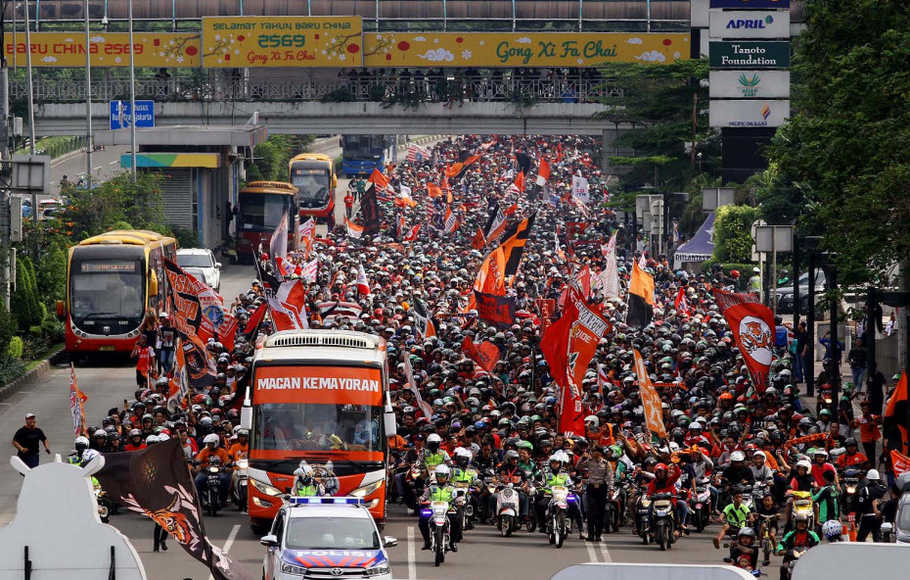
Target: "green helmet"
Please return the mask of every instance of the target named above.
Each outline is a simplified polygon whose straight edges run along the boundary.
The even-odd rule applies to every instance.
[[[530,442],[526,440],[520,440],[517,445],[518,449],[526,449],[530,452],[531,451],[533,451],[533,444]]]
[[[621,458],[623,454],[623,450],[621,446],[617,444],[614,444],[609,447],[611,454],[611,458],[615,460]]]
[[[531,421],[532,423],[537,422],[542,422],[543,420],[541,416],[536,414],[531,416]]]

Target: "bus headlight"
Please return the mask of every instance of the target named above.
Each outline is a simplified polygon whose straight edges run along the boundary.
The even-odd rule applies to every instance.
[[[267,496],[274,497],[280,496],[282,493],[278,488],[269,484],[251,478],[249,482],[257,491]]]
[[[381,479],[371,483],[355,489],[351,491],[349,495],[355,497],[359,498],[363,498],[373,493],[379,489],[383,483]]]

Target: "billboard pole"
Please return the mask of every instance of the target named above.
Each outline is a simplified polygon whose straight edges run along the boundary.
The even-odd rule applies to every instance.
[[[135,93],[135,76],[134,53],[133,14],[133,0],[129,0],[128,5],[129,8],[128,13],[129,42],[130,46],[129,53],[130,83],[130,93],[131,109],[130,120],[131,142],[131,175],[134,182],[137,180],[137,159],[136,119],[137,115]]]

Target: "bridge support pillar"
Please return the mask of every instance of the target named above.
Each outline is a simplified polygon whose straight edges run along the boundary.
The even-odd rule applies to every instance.
[[[615,142],[619,134],[619,130],[616,128],[611,128],[609,129],[604,129],[602,133],[602,145],[601,168],[606,174],[610,167],[610,157],[617,155],[617,149]]]

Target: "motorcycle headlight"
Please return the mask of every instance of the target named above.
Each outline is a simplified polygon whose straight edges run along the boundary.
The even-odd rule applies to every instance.
[[[277,488],[269,484],[251,478],[249,481],[256,490],[261,493],[267,496],[274,497],[280,496],[283,493]]]
[[[208,468],[208,471],[211,473],[217,473],[221,470],[217,467],[212,466]]]
[[[351,491],[349,495],[355,497],[359,498],[363,498],[373,493],[379,489],[382,485],[383,481],[382,480],[379,480],[355,489]]]
[[[383,564],[378,566],[367,568],[364,572],[365,576],[369,577],[390,574],[390,566],[387,564]]]
[[[846,492],[849,494],[853,494],[855,493],[857,488],[856,487],[855,485],[851,485],[846,487]]]
[[[286,574],[290,574],[303,576],[306,572],[306,568],[299,566],[294,565],[286,562],[282,562],[281,568],[281,572]]]

